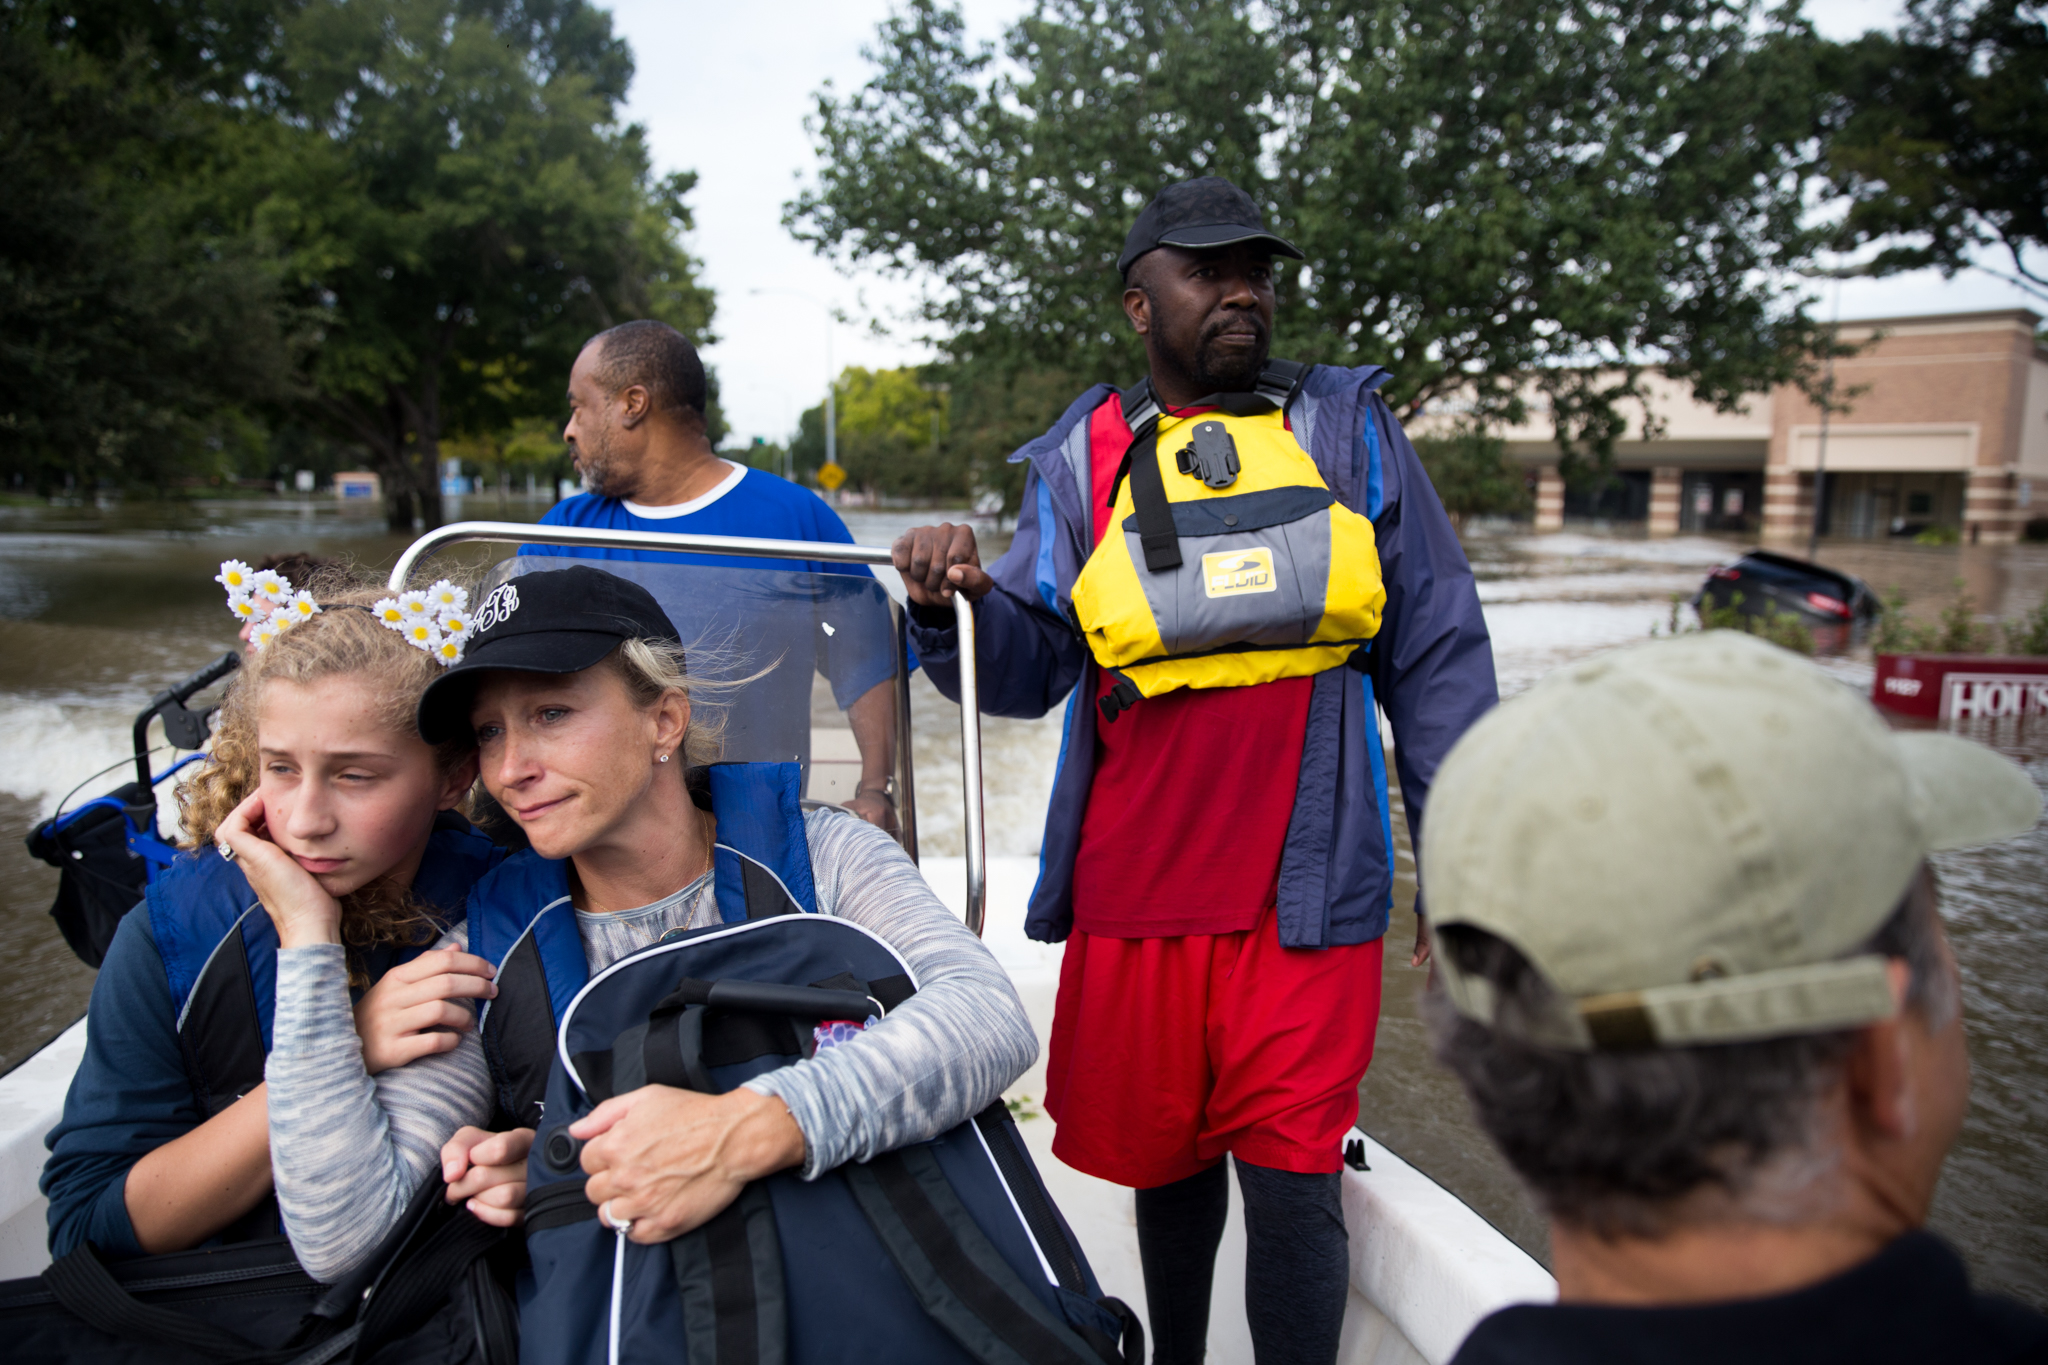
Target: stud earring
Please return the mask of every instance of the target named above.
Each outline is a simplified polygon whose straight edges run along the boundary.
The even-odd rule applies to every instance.
[[[670,755],[666,754],[662,754],[658,756],[658,761],[662,763],[668,763]]]

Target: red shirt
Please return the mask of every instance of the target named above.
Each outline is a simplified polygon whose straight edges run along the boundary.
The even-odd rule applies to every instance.
[[[1295,797],[1313,682],[1303,677],[1235,688],[1181,689],[1143,700],[1108,723],[1091,704],[1097,745],[1095,773],[1081,827],[1074,877],[1074,928],[1085,933],[1116,938],[1143,938],[1248,931],[1276,900],[1277,874]],[[1098,545],[1111,520],[1106,507],[1122,452],[1133,439],[1114,395],[1091,415],[1092,520]],[[1114,685],[1106,669],[1100,671],[1094,702]]]

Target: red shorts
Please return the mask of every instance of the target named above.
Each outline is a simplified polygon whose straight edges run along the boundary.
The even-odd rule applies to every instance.
[[[1382,941],[1320,950],[1282,948],[1269,909],[1253,929],[1225,934],[1126,939],[1075,933],[1067,940],[1049,1048],[1046,1108],[1057,1124],[1052,1150],[1068,1166],[1123,1186],[1146,1189],[1193,1176],[1229,1153],[1260,1166],[1302,1173],[1331,1173],[1341,1169],[1341,1138],[1358,1120],[1358,1088],[1372,1057],[1381,995]]]

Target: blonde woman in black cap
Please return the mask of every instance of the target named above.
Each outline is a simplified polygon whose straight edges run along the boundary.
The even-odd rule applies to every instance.
[[[478,603],[464,656],[422,697],[418,723],[430,741],[474,735],[484,784],[533,844],[476,889],[466,927],[444,941],[467,947],[475,925],[502,922],[507,905],[533,936],[569,922],[589,974],[673,931],[720,922],[711,816],[694,800],[684,771],[716,756],[715,738],[694,717],[685,656],[672,624],[643,587],[582,566],[515,577]],[[917,994],[850,1040],[715,1097],[655,1085],[607,1101],[578,1126],[591,1203],[604,1203],[636,1242],[663,1242],[717,1214],[749,1179],[794,1166],[806,1177],[943,1132],[986,1106],[1036,1058],[1036,1038],[1008,977],[978,940],[938,901],[901,848],[882,830],[836,809],[804,812],[800,827],[818,912],[848,919],[886,940],[914,970]],[[485,1047],[523,1016],[498,1009],[481,1030],[465,1032],[455,1050],[413,1064],[432,1075],[398,1095],[362,1087],[345,1045],[288,1076],[271,1075],[279,1167],[294,1242],[333,1248],[326,1263],[345,1267],[375,1246],[427,1169],[388,1135],[417,1130],[428,1115],[442,1123],[441,1175],[480,1218],[507,1224],[520,1218],[531,1128],[486,1132],[493,1115],[530,1125],[532,1113],[488,1063]],[[542,886],[559,889],[557,903],[530,900]],[[337,1033],[347,1025],[337,999],[328,1006]],[[544,1029],[548,1002],[527,1000]]]

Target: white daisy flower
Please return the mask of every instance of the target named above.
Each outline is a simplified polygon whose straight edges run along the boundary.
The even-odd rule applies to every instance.
[[[256,600],[246,595],[229,597],[228,609],[242,621],[252,621],[261,619],[268,615],[268,604]]]
[[[282,634],[283,626],[276,620],[266,620],[251,631],[250,641],[259,652],[274,642]]]
[[[246,596],[251,590],[253,572],[247,564],[238,560],[227,560],[220,565],[220,572],[214,579],[227,590],[231,601],[238,596]]]
[[[403,628],[404,637],[416,645],[431,651],[444,638],[439,628],[432,620],[410,620]]]
[[[448,580],[439,580],[428,589],[426,595],[435,610],[440,613],[460,612],[466,609],[468,597],[467,591]]]
[[[400,595],[397,601],[405,619],[409,621],[426,620],[430,621],[434,613],[434,608],[426,593],[419,591],[409,591]]]
[[[393,629],[402,629],[406,621],[406,614],[398,598],[387,598],[378,600],[371,609],[381,623]]]
[[[285,619],[295,622],[307,620],[322,612],[310,592],[301,590],[284,601],[279,608],[281,614]]]
[[[457,638],[444,638],[429,649],[434,657],[446,667],[460,661],[464,651],[464,640]]]
[[[255,595],[280,604],[285,602],[294,594],[290,584],[282,575],[273,570],[265,570],[253,574],[251,581],[251,589]]]
[[[437,623],[446,635],[452,637],[466,637],[471,631],[470,618],[461,610],[451,610],[442,613],[437,619]]]

